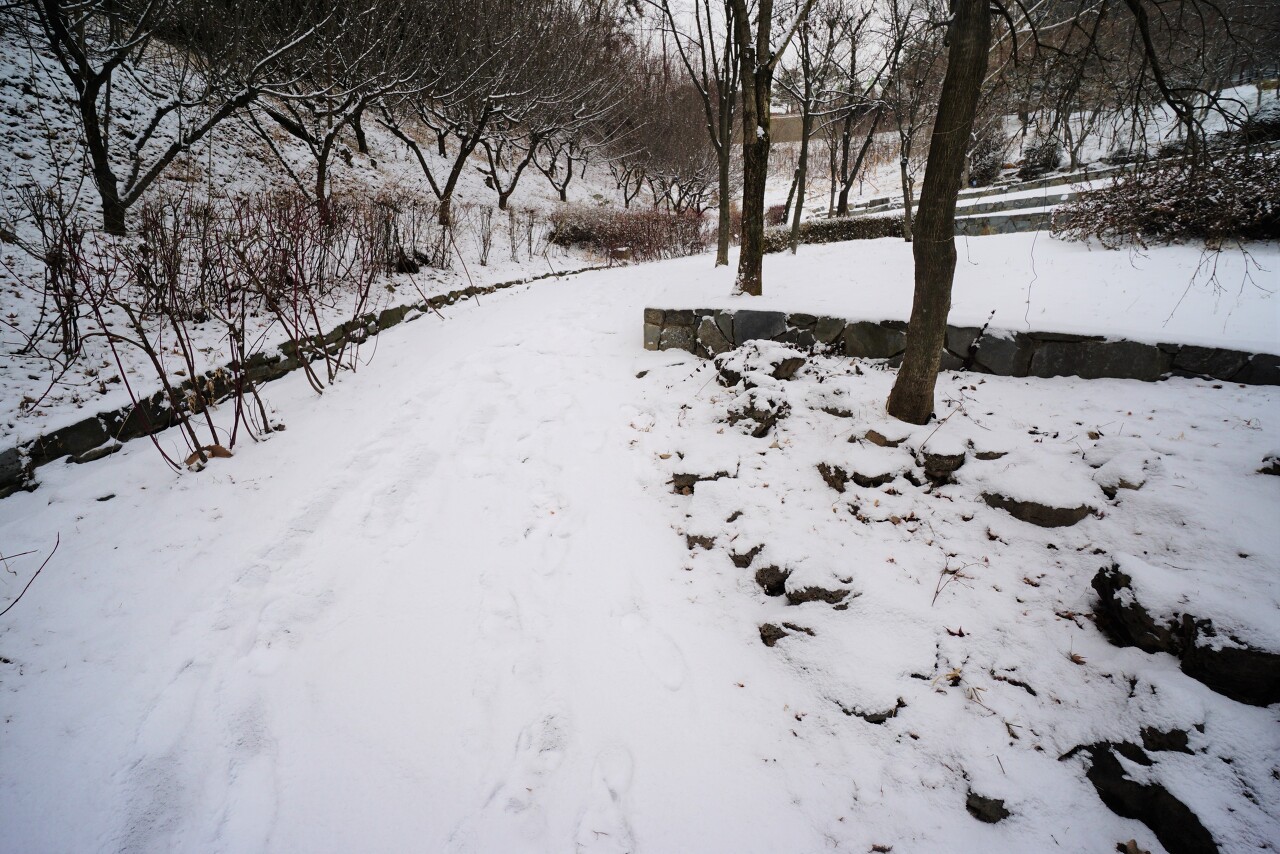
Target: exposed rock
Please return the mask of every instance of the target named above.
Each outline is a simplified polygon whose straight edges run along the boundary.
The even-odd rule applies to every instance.
[[[700,535],[686,535],[686,543],[688,550],[692,551],[696,546],[708,551],[713,548],[715,544],[715,537]]]
[[[735,567],[743,569],[748,568],[750,565],[763,549],[763,545],[757,545],[744,553],[730,552],[730,558]]]
[[[788,322],[790,326],[806,329],[811,329],[817,324],[817,317],[813,315],[805,313],[793,313],[787,318]]]
[[[880,447],[895,448],[899,447],[905,439],[905,437],[894,439],[890,439],[877,430],[872,429],[867,431],[863,438],[867,441]]]
[[[789,634],[780,626],[770,623],[764,623],[759,628],[760,637],[765,646],[772,647],[780,640]]]
[[[1120,816],[1141,821],[1147,825],[1170,854],[1218,854],[1218,846],[1198,818],[1188,807],[1157,783],[1139,783],[1128,777],[1116,753],[1140,765],[1151,766],[1152,762],[1140,748],[1131,744],[1100,743],[1072,750],[1067,757],[1082,749],[1088,755],[1090,766],[1085,773],[1106,806]]]
[[[1027,375],[1035,349],[1035,343],[1021,333],[1012,333],[1012,337],[1006,338],[988,334],[980,341],[975,360],[977,366],[997,375],[1022,377]]]
[[[747,393],[744,399],[740,397],[741,404],[728,412],[728,420],[731,425],[744,421],[754,422],[755,426],[750,430],[750,435],[755,438],[764,438],[778,422],[790,414],[790,405],[784,400],[777,400],[765,394],[760,394],[753,390]]]
[[[1087,516],[1094,512],[1094,508],[1084,505],[1062,508],[1031,501],[1018,501],[996,493],[984,493],[982,498],[990,506],[1004,510],[1017,519],[1042,527],[1062,527],[1076,524]]]
[[[958,454],[946,454],[923,452],[921,456],[921,463],[928,479],[937,484],[946,483],[952,481],[954,472],[964,465],[966,458],[966,454],[962,452]]]
[[[843,331],[844,352],[847,356],[880,359],[889,359],[903,352],[906,338],[905,324],[888,321],[881,323],[863,321],[848,324]]]
[[[701,348],[701,352],[705,355],[715,356],[733,349],[732,342],[725,337],[712,317],[703,317],[699,324],[696,335],[697,341]]]
[[[645,323],[643,329],[643,342],[645,350],[657,350],[659,346],[662,328],[656,324]]]
[[[805,329],[789,329],[775,339],[779,342],[793,346],[803,350],[810,350],[817,344],[817,340],[811,330]]]
[[[1280,453],[1273,452],[1268,454],[1262,461],[1262,466],[1258,471],[1258,473],[1280,476]]]
[[[1133,580],[1114,565],[1098,570],[1092,581],[1092,586],[1099,596],[1099,605],[1095,612],[1095,622],[1112,643],[1118,646],[1135,646],[1148,653],[1165,652],[1178,656],[1185,645],[1183,629],[1176,621],[1163,624],[1157,622],[1137,600],[1131,586]]]
[[[1188,734],[1185,730],[1174,729],[1167,731],[1162,731],[1152,727],[1146,727],[1141,730],[1142,745],[1146,750],[1154,752],[1177,752],[1192,754],[1188,741]]]
[[[748,310],[737,311],[734,317],[734,344],[740,345],[752,340],[772,339],[783,334],[786,330],[786,319],[782,312]]]
[[[812,637],[817,635],[813,629],[789,622],[782,623],[783,628],[796,633],[802,633]]]
[[[966,809],[972,816],[980,821],[993,824],[1009,817],[1010,813],[1005,807],[1005,802],[1001,799],[990,798],[982,796],[970,790],[966,799]]]
[[[690,326],[668,326],[662,330],[659,340],[658,349],[662,350],[677,349],[694,352],[695,348],[695,330]]]
[[[974,455],[977,460],[988,461],[997,460],[1007,455],[1008,452],[1004,451],[977,451]]]
[[[898,476],[898,472],[886,472],[876,475],[864,475],[856,471],[849,474],[850,479],[858,485],[862,487],[871,489],[878,488],[891,482]]]
[[[1069,336],[1081,339],[1061,342],[1046,339],[1042,333],[1034,336],[1042,341],[1031,361],[1030,374],[1040,377],[1073,375],[1088,379],[1107,377],[1154,381],[1168,372],[1172,366],[1173,358],[1157,346],[1128,341],[1105,342],[1088,340],[1081,336]]]
[[[844,493],[850,477],[842,468],[825,463],[819,463],[817,466],[818,471],[827,485],[839,493]]]
[[[776,566],[771,565],[762,567],[755,572],[755,582],[762,588],[766,595],[773,597],[781,596],[786,594],[785,583],[791,574],[789,570],[782,569]]]
[[[115,453],[121,450],[123,446],[119,443],[111,443],[86,451],[71,458],[71,462],[81,464],[98,460]]]
[[[1258,706],[1266,706],[1280,702],[1280,654],[1244,645],[1211,645],[1205,641],[1216,636],[1212,622],[1208,620],[1194,620],[1195,640],[1184,648],[1181,665],[1183,672],[1216,692],[1242,703]]]
[[[838,340],[844,331],[845,321],[839,319],[827,317],[819,317],[816,322],[814,328],[814,335],[817,341],[824,344],[830,344]]]
[[[783,359],[772,371],[772,375],[775,379],[782,380],[790,380],[805,363],[805,359],[801,357],[791,357]]]
[[[785,594],[789,605],[798,605],[814,601],[819,601],[834,605],[842,603],[849,594],[850,590],[842,589],[833,590],[815,586],[809,586],[792,590],[786,590]]]
[[[886,710],[868,711],[855,707],[850,708],[839,703],[841,709],[845,715],[858,717],[872,724],[880,725],[897,716],[898,712],[907,705],[903,699],[899,698],[894,706]]]
[[[1198,376],[1207,376],[1220,379],[1229,379],[1245,365],[1248,359],[1248,354],[1237,351],[1186,345],[1178,348],[1173,360],[1173,368],[1178,371]]]
[[[713,481],[730,476],[729,472],[719,471],[711,475],[705,475],[690,473],[678,473],[673,475],[671,482],[674,491],[679,494],[688,495],[693,493],[698,482]]]
[[[663,326],[665,322],[665,314],[664,310],[656,308],[645,308],[643,314],[643,320],[645,324],[655,325],[659,327]]]
[[[1233,381],[1255,385],[1280,385],[1280,356],[1265,353],[1252,356],[1243,368],[1229,379]]]

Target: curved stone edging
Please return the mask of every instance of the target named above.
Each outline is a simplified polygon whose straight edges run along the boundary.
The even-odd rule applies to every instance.
[[[1172,343],[1150,344],[1092,336],[1042,332],[1021,332],[948,326],[941,366],[942,370],[969,370],[1003,376],[1022,377],[1076,376],[1088,379],[1112,378],[1154,381],[1170,376],[1194,377],[1256,385],[1280,385],[1280,356]],[[644,347],[650,350],[680,349],[708,358],[752,340],[767,339],[805,348],[821,345],[841,355],[888,360],[891,365],[899,364],[906,345],[907,323],[900,321],[852,321],[801,313],[747,310],[646,308],[644,312]]]
[[[75,463],[89,462],[117,452],[123,442],[160,432],[175,423],[167,392],[161,390],[128,406],[95,415],[0,452],[0,500],[18,491],[30,491],[36,489],[35,469],[64,457]],[[300,341],[289,340],[279,345],[276,352],[256,352],[245,363],[244,378],[256,386],[282,377],[301,367],[303,358],[314,361],[351,343],[368,339],[380,332],[462,300],[537,281],[606,269],[609,265],[597,265],[499,283],[489,286],[473,286],[427,298],[423,301],[388,308],[376,314],[371,313],[342,324],[315,339],[302,342],[304,355],[299,354]],[[233,392],[231,365],[225,365],[177,387],[181,393],[200,383],[208,397],[220,403]],[[409,317],[415,309],[419,314]]]

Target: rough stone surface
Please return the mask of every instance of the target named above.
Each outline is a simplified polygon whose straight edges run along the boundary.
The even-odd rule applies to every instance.
[[[751,340],[772,339],[783,334],[787,330],[786,316],[783,312],[769,311],[744,310],[736,312],[734,319],[734,344],[741,345]]]
[[[930,453],[926,451],[921,454],[921,462],[927,478],[936,483],[945,483],[950,482],[955,471],[962,467],[966,460],[966,454],[962,452],[958,454],[942,454]]]
[[[1177,623],[1165,624],[1157,623],[1137,600],[1132,591],[1132,579],[1115,566],[1101,568],[1090,583],[1099,596],[1099,604],[1095,612],[1096,625],[1117,646],[1134,646],[1148,653],[1165,652],[1179,656],[1184,646],[1183,630]]]
[[[1202,638],[1211,637],[1215,634],[1210,621],[1196,621],[1196,642],[1188,645],[1184,650],[1181,665],[1183,672],[1216,692],[1242,703],[1258,706],[1266,706],[1280,702],[1280,654],[1247,646],[1240,647],[1228,646],[1217,648],[1199,642]]]
[[[121,450],[124,445],[117,443],[113,443],[95,448],[70,458],[72,463],[81,464],[95,461],[111,455]]]
[[[1258,473],[1276,476],[1280,476],[1280,455],[1272,453],[1263,458],[1262,467],[1258,469]],[[4,478],[0,473],[0,481]]]
[[[849,596],[849,591],[844,589],[830,589],[814,586],[810,586],[786,591],[786,597],[789,605],[800,605],[808,602],[819,601],[834,605],[842,603]]]
[[[657,308],[644,308],[644,323],[655,325],[660,327],[664,325],[665,321],[665,311]]]
[[[1170,854],[1217,854],[1219,849],[1212,836],[1189,808],[1160,785],[1153,783],[1139,783],[1128,776],[1116,753],[1138,764],[1149,766],[1153,763],[1140,748],[1131,744],[1100,743],[1081,748],[1090,759],[1086,775],[1107,807],[1120,816],[1138,820],[1147,825]]]
[[[1208,376],[1226,380],[1236,374],[1248,361],[1249,354],[1236,351],[1187,345],[1177,348],[1173,361],[1173,369],[1191,374]]]
[[[807,329],[789,329],[776,338],[782,343],[804,350],[808,350],[814,347],[818,342],[812,331]]]
[[[663,329],[659,339],[658,350],[664,350],[676,349],[694,352],[696,343],[695,330],[690,326],[668,326]]]
[[[1172,366],[1172,357],[1158,346],[1126,341],[1110,342],[1084,342],[1048,340],[1039,345],[1031,361],[1029,374],[1040,377],[1047,377],[1071,375],[1091,379],[1107,377],[1153,381],[1167,373]]]
[[[784,595],[786,591],[785,584],[790,575],[790,571],[774,566],[765,566],[757,570],[755,574],[755,580],[768,596],[775,597]]]
[[[1017,501],[996,493],[983,493],[983,499],[990,506],[1005,510],[1017,519],[1042,527],[1063,527],[1075,524],[1093,512],[1094,508],[1083,505],[1076,507],[1055,507],[1037,502]]]
[[[848,324],[843,331],[844,355],[864,358],[887,359],[899,354],[905,349],[906,334],[903,329],[872,322],[862,321]]]
[[[657,350],[659,346],[661,333],[661,327],[657,325],[646,323],[643,328],[644,340],[644,348],[647,350]]]
[[[665,312],[664,323],[665,326],[687,326],[691,327],[695,325],[698,318],[696,313],[692,310],[669,310]]]
[[[733,349],[732,342],[723,335],[720,328],[712,317],[703,317],[698,327],[697,334],[697,341],[704,355],[715,356]]]
[[[975,360],[976,365],[995,375],[1020,377],[1027,375],[1035,348],[1033,342],[1022,333],[1014,333],[1011,338],[988,335],[983,338],[979,345]]]
[[[775,624],[769,623],[765,623],[759,627],[759,632],[761,640],[766,647],[772,647],[781,639],[787,637],[788,633],[781,627]]]
[[[960,358],[966,357],[969,349],[981,330],[975,327],[956,327],[948,326],[946,330],[945,349]]]
[[[1230,378],[1231,380],[1253,385],[1280,385],[1280,356],[1268,354],[1258,354],[1251,357],[1248,362],[1238,373]]]
[[[1005,807],[1005,802],[1001,799],[990,798],[982,796],[970,791],[966,799],[966,809],[972,816],[980,821],[993,824],[1009,817],[1010,813]]]
[[[801,357],[790,357],[782,360],[779,364],[775,366],[772,372],[773,378],[780,380],[790,380],[805,363],[805,359]]]
[[[825,344],[831,344],[841,338],[846,324],[843,320],[827,317],[817,318],[814,328],[814,335],[818,342]]]

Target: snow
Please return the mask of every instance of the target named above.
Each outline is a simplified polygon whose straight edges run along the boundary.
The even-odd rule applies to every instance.
[[[958,260],[949,318],[951,325],[981,327],[990,319],[991,329],[1100,335],[1150,343],[1180,343],[1280,354],[1280,244],[1256,244],[1211,255],[1192,245],[1156,246],[1146,252],[1110,251],[1086,244],[1059,241],[1042,232],[957,239]],[[730,297],[718,274],[697,257],[674,262],[654,305],[664,308],[726,308],[805,312],[854,320],[908,320],[912,296],[912,246],[895,237],[825,245],[801,246],[796,256],[783,253],[765,255],[763,297]],[[621,274],[630,282],[654,277],[652,268],[636,268]]]
[[[1119,553],[1199,568],[1184,590],[1205,602],[1252,598],[1251,622],[1276,613],[1276,479],[1253,472],[1274,441],[1280,406],[1275,390],[1184,381],[1024,380],[945,374],[938,398],[964,404],[936,433],[913,429],[896,455],[906,470],[919,447],[965,446],[972,435],[1037,471],[1088,478],[1113,437],[1144,442],[1164,467],[1072,529],[1037,530],[979,502],[969,477],[1006,461],[967,461],[957,484],[925,492],[900,478],[878,489],[830,490],[814,465],[880,453],[847,441],[886,424],[882,408],[893,374],[871,363],[814,359],[794,381],[771,386],[793,413],[762,440],[723,420],[736,393],[711,381],[709,365],[683,353],[642,351],[639,313],[676,288],[730,287],[732,270],[711,271],[707,257],[526,285],[384,332],[373,361],[316,397],[296,374],[268,387],[267,399],[289,429],[194,474],[171,475],[144,441],[92,466],[45,466],[39,491],[0,501],[0,540],[11,559],[0,590],[7,602],[61,533],[59,552],[0,627],[5,750],[0,753],[0,818],[10,850],[780,851],[1107,850],[1131,838],[1153,853],[1163,850],[1146,827],[1110,813],[1064,751],[1103,739],[1138,741],[1141,726],[1188,729],[1194,756],[1159,754],[1149,773],[1188,802],[1227,850],[1257,849],[1280,836],[1274,712],[1230,702],[1180,673],[1173,659],[1110,646],[1088,621],[1091,574]],[[764,597],[751,576],[768,563],[793,571],[786,588],[845,588],[847,609]],[[979,824],[963,808],[967,791],[1004,799],[1013,816],[997,825]],[[675,495],[673,473],[723,470],[733,475]],[[763,622],[803,626],[768,649],[757,636]],[[736,541],[688,550],[687,530]],[[766,271],[766,289],[803,289],[776,269]],[[748,570],[727,556],[764,546]],[[837,399],[851,419],[821,411]],[[898,711],[879,725],[861,717]]]

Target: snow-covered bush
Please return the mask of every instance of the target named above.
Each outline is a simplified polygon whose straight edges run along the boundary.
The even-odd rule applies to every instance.
[[[1063,154],[1062,146],[1055,140],[1050,138],[1034,140],[1025,147],[1023,161],[1017,173],[1019,180],[1032,180],[1056,169],[1061,165]]]
[[[988,186],[1001,175],[1006,141],[998,128],[990,127],[976,138],[971,148],[968,178],[970,187]]]
[[[1226,240],[1267,240],[1280,238],[1280,154],[1238,151],[1208,165],[1177,164],[1141,171],[1116,178],[1109,187],[1081,194],[1075,201],[1055,210],[1052,229],[1055,236],[1071,240],[1083,240],[1095,237],[1111,249],[1126,244],[1144,245],[1151,240],[1167,241],[1195,239],[1216,243]]]
[[[562,206],[551,214],[552,231],[551,242],[560,246],[585,246],[604,255],[612,251],[627,249],[634,260],[656,260],[686,256],[704,251],[709,243],[703,215],[692,211],[670,213],[657,209],[623,209],[601,206]]]
[[[801,222],[800,243],[819,244],[852,240],[902,236],[902,215],[885,216],[839,217]],[[790,228],[776,227],[765,231],[764,252],[771,253],[784,251],[789,245]]]
[[[1272,99],[1267,101],[1247,118],[1240,129],[1245,142],[1252,144],[1280,140],[1280,99]]]

